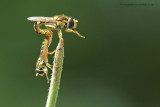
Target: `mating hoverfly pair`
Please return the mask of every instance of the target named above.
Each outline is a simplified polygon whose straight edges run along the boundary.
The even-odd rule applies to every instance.
[[[56,15],[58,16],[50,17],[32,17],[26,18],[31,21],[35,21],[34,28],[36,33],[40,34],[40,35],[44,34],[45,35],[44,40],[41,47],[40,55],[37,61],[36,66],[36,76],[41,75],[39,76],[44,76],[44,73],[46,76],[49,84],[48,71],[47,67],[51,69],[53,71],[52,69],[53,65],[50,65],[48,62],[47,54],[52,54],[57,50],[55,50],[52,52],[48,52],[48,49],[52,41],[53,34],[52,30],[58,30],[58,33],[59,39],[62,39],[62,30],[65,30],[67,32],[72,32],[78,35],[79,37],[84,38],[86,38],[85,37],[79,34],[75,29],[77,26],[78,20],[75,20],[74,18],[63,15]],[[45,26],[45,29],[41,29],[40,26],[43,25]]]

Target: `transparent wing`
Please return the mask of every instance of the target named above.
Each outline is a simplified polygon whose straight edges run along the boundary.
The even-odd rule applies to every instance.
[[[34,21],[47,22],[58,22],[52,17],[28,17],[27,19],[30,21]]]

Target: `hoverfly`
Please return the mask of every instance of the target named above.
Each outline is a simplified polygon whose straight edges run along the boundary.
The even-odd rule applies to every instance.
[[[51,69],[52,71],[52,64],[51,66],[48,62],[47,54],[48,56],[48,48],[50,45],[52,41],[52,35],[53,35],[52,31],[48,31],[47,33],[46,31],[46,35],[43,42],[42,43],[40,54],[40,56],[37,61],[36,66],[36,76],[41,75],[39,76],[43,76],[45,74],[47,78],[49,84],[48,71],[47,67]]]
[[[48,82],[49,82],[48,74],[48,70],[47,67],[51,69],[52,71],[52,67],[48,62],[47,54],[52,54],[57,50],[55,50],[52,52],[48,52],[48,48],[52,41],[52,38],[53,34],[52,30],[58,30],[58,35],[61,40],[62,36],[62,30],[65,30],[67,32],[72,32],[78,35],[79,37],[84,38],[85,38],[85,37],[79,34],[75,29],[77,26],[78,20],[75,20],[74,18],[63,15],[56,15],[58,16],[50,17],[32,17],[26,18],[31,21],[35,21],[34,28],[36,33],[40,34],[41,36],[42,34],[46,35],[44,40],[42,44],[40,57],[38,59],[36,65],[36,76],[41,75],[39,76],[43,76],[45,74],[47,78]],[[45,29],[41,29],[40,26],[43,25],[45,26]]]
[[[36,21],[36,23],[34,25],[35,31],[39,34],[44,34],[49,30],[58,30],[59,38],[61,38],[62,34],[61,30],[63,30],[63,29],[67,32],[72,32],[78,35],[79,37],[84,38],[85,38],[85,37],[79,34],[78,31],[75,30],[75,29],[77,26],[78,20],[75,20],[74,18],[63,15],[56,15],[58,16],[50,17],[32,17],[26,18],[31,21]],[[40,25],[41,25],[44,24],[46,28],[47,29],[40,29]]]

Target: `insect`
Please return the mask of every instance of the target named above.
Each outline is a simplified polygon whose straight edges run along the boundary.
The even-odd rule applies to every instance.
[[[35,26],[34,24],[35,31],[39,34],[44,34],[47,32],[45,31],[52,30],[58,30],[58,35],[60,39],[62,35],[62,31],[60,30],[65,30],[67,32],[72,32],[76,34],[80,37],[82,38],[86,38],[85,37],[79,34],[78,31],[75,30],[75,29],[77,26],[78,20],[75,20],[74,18],[63,15],[56,15],[58,16],[50,17],[32,17],[26,18],[31,21],[36,21]],[[47,29],[40,29],[40,25],[41,25],[44,24],[46,28]]]
[[[36,76],[41,75],[39,76],[43,76],[45,74],[47,78],[48,82],[49,82],[48,74],[48,70],[47,67],[51,69],[52,71],[52,65],[49,64],[48,61],[47,55],[49,54],[53,54],[56,50],[52,51],[53,52],[48,52],[48,49],[52,41],[52,38],[53,34],[52,30],[58,30],[58,35],[61,40],[62,36],[62,30],[65,30],[67,32],[72,32],[78,35],[79,37],[84,38],[85,38],[85,37],[78,33],[79,32],[74,29],[77,27],[78,20],[74,19],[74,18],[63,15],[56,15],[58,16],[50,17],[32,17],[26,18],[31,21],[35,21],[34,28],[36,33],[40,34],[40,35],[44,34],[45,36],[44,40],[42,44],[40,56],[37,61],[36,66]],[[43,25],[45,26],[45,29],[41,29],[40,26]]]
[[[52,71],[52,64],[51,66],[48,62],[47,54],[48,56],[48,48],[50,45],[52,41],[52,35],[53,35],[52,31],[47,31],[43,42],[42,43],[40,54],[40,55],[37,61],[36,66],[36,76],[41,75],[39,76],[43,76],[45,74],[47,78],[49,84],[48,71],[47,67],[51,69]]]

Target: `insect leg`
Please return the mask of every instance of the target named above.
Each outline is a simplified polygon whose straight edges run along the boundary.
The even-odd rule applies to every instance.
[[[79,34],[78,31],[70,29],[65,29],[66,32],[72,32],[78,35],[79,37],[84,38],[85,38],[85,37]]]
[[[50,65],[49,63],[46,63],[46,66],[51,69],[52,72],[53,70],[52,68],[53,66],[54,65]]]
[[[47,72],[44,72],[46,76],[48,83],[49,83],[48,71],[47,69]]]
[[[53,54],[57,51],[55,50],[51,52],[48,52],[48,54],[52,55]]]
[[[59,40],[60,39],[62,39],[62,32],[60,28],[58,31]]]

